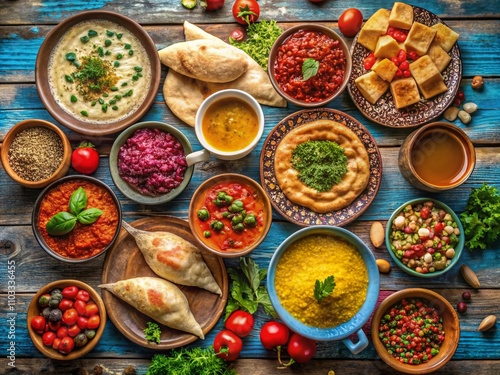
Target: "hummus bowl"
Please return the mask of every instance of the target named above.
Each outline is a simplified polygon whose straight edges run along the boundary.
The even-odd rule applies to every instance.
[[[62,124],[72,130],[87,135],[103,135],[115,133],[127,127],[141,118],[151,106],[158,89],[161,71],[161,66],[155,44],[145,30],[133,20],[116,13],[105,11],[89,11],[80,13],[63,21],[50,32],[42,44],[37,55],[35,75],[37,88],[40,98],[51,115]]]
[[[374,310],[378,297],[380,284],[379,273],[373,254],[360,238],[348,230],[338,227],[320,225],[302,229],[289,236],[278,248],[271,259],[268,271],[267,288],[272,304],[280,318],[291,330],[316,341],[334,341],[341,340],[353,354],[358,354],[368,346],[368,340],[362,328]],[[334,275],[335,285],[332,293],[318,302],[313,296],[315,280],[324,281],[326,275]],[[283,269],[287,269],[295,277],[282,278]],[[286,265],[294,256],[298,259],[292,269]],[[317,258],[322,257],[321,262],[307,260],[310,255]],[[359,340],[355,343],[351,339],[351,334],[356,334]],[[328,243],[327,248],[321,247],[316,248],[318,243]],[[289,285],[297,280],[300,285]],[[307,283],[305,293],[301,288]],[[338,316],[331,321],[331,316]],[[329,323],[324,324],[327,318]]]

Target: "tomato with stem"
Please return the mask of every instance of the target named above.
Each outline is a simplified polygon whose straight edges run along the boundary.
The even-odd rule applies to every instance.
[[[216,355],[226,361],[232,361],[236,360],[239,356],[241,352],[243,344],[241,338],[237,336],[234,332],[226,329],[221,331],[215,336],[213,345]]]
[[[296,333],[293,333],[287,345],[287,351],[291,358],[290,362],[284,365],[288,366],[295,362],[300,363],[305,363],[312,359],[316,352],[317,345],[315,341],[308,338],[302,336]]]
[[[279,363],[282,364],[281,357],[281,350],[282,346],[286,345],[288,341],[290,335],[290,331],[288,327],[282,323],[275,321],[269,321],[262,326],[260,333],[260,340],[264,348],[271,350],[272,349],[276,349]]]
[[[99,165],[99,155],[92,143],[84,141],[73,151],[71,160],[73,169],[80,173],[84,174],[89,175],[95,172]]]
[[[233,332],[242,338],[248,336],[252,330],[254,325],[254,319],[253,315],[246,311],[240,310],[236,310],[229,316],[225,323],[225,328]]]
[[[243,25],[248,25],[257,21],[260,15],[260,7],[257,1],[253,0],[236,0],[232,7],[232,13],[235,20],[239,23]]]

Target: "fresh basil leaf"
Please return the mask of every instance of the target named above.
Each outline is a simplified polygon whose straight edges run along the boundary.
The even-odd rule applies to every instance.
[[[81,186],[73,192],[70,199],[69,204],[69,212],[76,216],[77,215],[87,206],[87,197],[84,189]]]
[[[256,291],[260,284],[261,280],[259,277],[259,266],[249,257],[240,257],[240,266],[242,271],[247,278],[251,289],[254,291]]]
[[[48,221],[46,225],[46,229],[49,235],[57,236],[62,235],[69,233],[73,229],[76,224],[77,220],[75,216],[70,213],[66,212],[60,212],[55,215]]]
[[[80,212],[77,216],[77,220],[82,224],[91,224],[95,222],[102,214],[102,210],[95,208],[90,208]]]
[[[319,67],[319,62],[315,60],[312,58],[307,58],[303,63],[302,68],[302,73],[304,82],[305,81],[314,76],[317,74]]]

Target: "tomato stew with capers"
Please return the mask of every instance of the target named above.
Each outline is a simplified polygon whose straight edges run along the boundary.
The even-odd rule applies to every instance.
[[[406,206],[392,221],[390,235],[390,249],[403,264],[416,272],[426,274],[445,269],[450,263],[455,254],[455,248],[459,242],[460,229],[449,213],[438,207],[431,201]]]
[[[404,299],[394,305],[386,311],[381,320],[379,326],[379,337],[389,354],[400,362],[415,365],[426,362],[438,354],[445,337],[442,318],[439,315],[438,310],[431,305],[426,299],[414,298],[416,299]]]
[[[37,333],[41,335],[44,346],[50,347],[66,356],[76,348],[84,347],[87,343],[95,337],[96,331],[100,325],[100,312],[97,304],[92,301],[88,292],[75,286],[67,286],[61,290],[59,289],[54,289],[49,293],[43,294],[38,301],[38,306],[40,310],[40,314],[32,318],[30,322],[31,328]]]
[[[254,189],[249,185],[228,181],[224,181],[213,186],[206,194],[197,207],[197,222],[196,229],[208,246],[223,251],[240,250],[252,245],[259,237],[264,229],[265,219],[264,201]]]

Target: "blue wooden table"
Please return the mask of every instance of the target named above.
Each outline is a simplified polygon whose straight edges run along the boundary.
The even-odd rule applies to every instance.
[[[417,5],[436,14],[458,33],[463,66],[462,88],[468,101],[476,102],[479,107],[470,125],[465,126],[458,119],[454,123],[468,134],[476,148],[477,164],[472,176],[460,187],[446,193],[430,194],[414,189],[401,177],[397,164],[398,148],[411,130],[387,128],[365,119],[345,92],[327,106],[345,112],[364,124],[376,140],[382,157],[383,173],[380,189],[371,206],[356,220],[345,227],[359,236],[368,244],[376,257],[389,260],[393,267],[389,274],[381,276],[381,297],[406,287],[427,287],[443,295],[455,306],[464,290],[471,290],[473,299],[466,314],[460,316],[461,336],[455,356],[438,374],[500,374],[500,333],[497,327],[485,333],[478,332],[477,327],[484,317],[491,314],[500,317],[500,242],[483,251],[464,251],[459,264],[465,263],[476,272],[481,282],[480,290],[472,290],[461,276],[457,267],[442,277],[425,281],[406,275],[393,264],[385,246],[375,249],[369,242],[369,229],[373,221],[385,223],[394,209],[405,201],[416,197],[429,196],[443,201],[459,213],[463,211],[471,189],[487,182],[500,188],[500,51],[500,9],[498,0],[482,2],[421,0]],[[40,190],[30,190],[17,185],[0,169],[0,292],[1,296],[0,373],[19,374],[68,374],[102,365],[106,373],[120,373],[130,364],[143,374],[154,352],[130,342],[108,321],[104,336],[95,349],[80,360],[68,363],[57,363],[43,357],[32,344],[26,330],[26,311],[31,298],[42,285],[58,279],[77,278],[95,287],[100,283],[103,257],[83,265],[68,266],[51,258],[40,248],[31,231],[31,211]],[[34,71],[37,52],[47,33],[62,20],[83,10],[109,10],[128,16],[143,25],[159,49],[183,40],[182,23],[187,20],[225,40],[236,26],[232,18],[230,0],[220,11],[206,12],[199,7],[193,10],[184,9],[178,0],[127,1],[123,0],[52,1],[2,0],[0,8],[0,141],[12,126],[22,120],[36,118],[56,122],[45,109],[37,94]],[[259,181],[259,158],[263,140],[250,155],[236,162],[221,162],[215,159],[197,165],[189,187],[172,202],[157,206],[141,206],[126,198],[115,187],[109,174],[108,157],[115,135],[90,138],[101,154],[99,170],[94,175],[110,185],[118,195],[127,222],[149,215],[170,215],[186,220],[191,194],[207,177],[226,172],[243,173]],[[283,28],[301,22],[323,23],[338,31],[336,20],[347,7],[358,7],[366,19],[381,7],[390,8],[393,1],[327,1],[317,4],[302,0],[280,2],[260,1],[262,19],[276,19]],[[325,375],[332,369],[337,374],[384,374],[394,372],[380,360],[371,343],[361,354],[353,356],[341,342],[320,343],[314,361],[285,371],[302,374]],[[281,374],[273,352],[263,349],[258,338],[259,327],[270,318],[259,311],[254,332],[245,340],[244,349],[235,366],[240,375]],[[274,212],[270,236],[250,255],[262,267],[267,267],[274,250],[286,237],[299,229]],[[142,119],[165,122],[174,125],[188,137],[195,149],[201,149],[193,130],[173,115],[164,102],[161,88],[167,69],[163,68],[160,89],[152,107]],[[286,108],[263,107],[266,119],[265,136],[284,117],[300,109],[291,105]],[[192,345],[209,346],[222,325],[220,320],[204,341],[197,341]],[[482,91],[472,90],[470,83],[474,75],[484,76],[485,86]],[[74,148],[86,137],[59,126],[66,131]],[[7,301],[10,290],[11,298],[13,309],[9,312]],[[8,274],[8,261],[16,267]],[[236,266],[235,259],[225,265]],[[8,283],[10,274],[16,283]],[[77,174],[71,168],[68,174]]]

